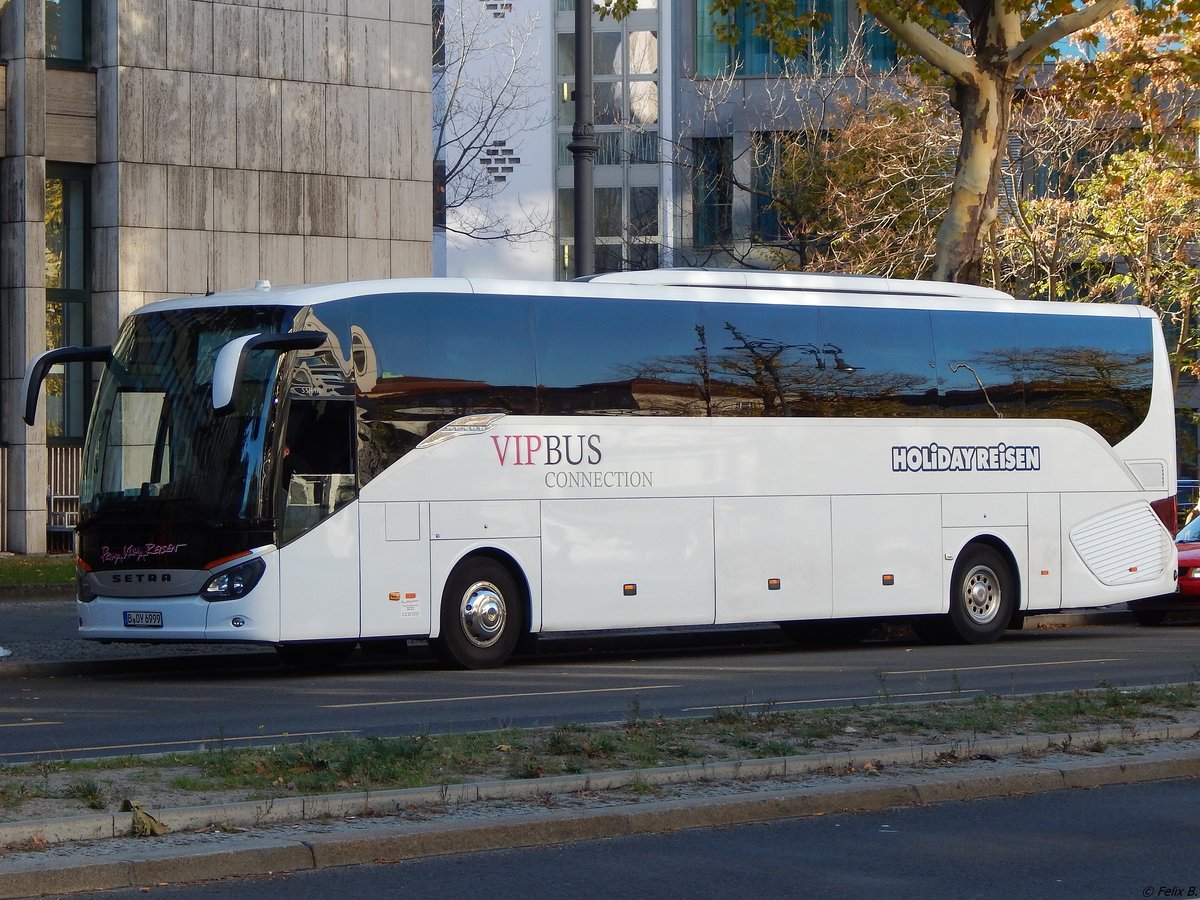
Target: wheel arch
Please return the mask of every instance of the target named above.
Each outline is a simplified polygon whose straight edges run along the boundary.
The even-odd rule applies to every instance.
[[[1012,626],[1023,616],[1025,605],[1024,587],[1021,564],[1007,540],[993,533],[985,532],[971,537],[963,542],[954,556],[953,561],[946,571],[946,588],[944,593],[948,596],[954,585],[954,574],[960,558],[974,546],[985,546],[997,552],[1008,566],[1016,596],[1009,621],[1005,626]]]
[[[480,546],[468,550],[455,559],[446,571],[446,576],[443,580],[443,591],[446,583],[456,570],[472,561],[485,558],[493,561],[504,567],[511,576],[520,594],[523,615],[522,624],[522,633],[527,634],[533,630],[535,620],[532,599],[532,588],[523,566],[514,555],[502,549],[492,546]],[[437,594],[440,600],[441,592]]]

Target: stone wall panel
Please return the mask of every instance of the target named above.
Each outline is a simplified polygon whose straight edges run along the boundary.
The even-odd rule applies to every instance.
[[[306,235],[345,237],[347,233],[347,184],[345,179],[333,176],[308,175],[304,180],[304,217],[302,231]]]
[[[220,74],[254,77],[259,77],[259,10],[254,6],[220,3],[212,5],[213,13],[213,70]]]
[[[287,9],[263,9],[260,18],[259,61],[259,73],[261,77],[299,81],[304,78],[304,17],[302,13]]]
[[[251,233],[260,232],[259,203],[259,173],[235,169],[219,170],[213,172],[214,203],[213,214],[213,226],[216,230]]]
[[[325,171],[330,174],[344,176],[367,176],[370,172],[369,92],[365,87],[331,86],[327,90],[328,101],[326,107],[327,165]]]
[[[213,171],[207,168],[178,166],[167,169],[167,227],[172,229],[195,230],[210,230],[213,220]]]
[[[173,70],[195,73],[212,73],[214,69],[214,4],[209,0],[166,0],[167,40],[167,67]]]
[[[152,71],[146,74],[144,85],[145,143],[145,162],[173,165],[189,165],[191,160],[190,72]]]
[[[326,100],[326,85],[285,81],[281,83],[282,105],[282,170],[315,173],[324,172],[326,163],[325,130]]]
[[[304,81],[311,83],[340,84],[346,82],[347,62],[346,56],[347,34],[345,17],[307,13],[304,17]]]
[[[262,234],[259,240],[259,276],[268,280],[274,285],[284,285],[299,284],[304,281],[304,237],[297,235],[282,235]]]
[[[209,74],[194,74],[191,78],[191,162],[195,165],[228,168],[237,167],[236,123],[237,119],[237,79],[232,76]]]
[[[263,172],[259,178],[259,211],[261,232],[271,234],[301,234],[304,215],[304,176],[297,173]]]
[[[304,241],[304,282],[309,283],[334,282],[348,280],[347,252],[347,240],[343,238],[316,236],[305,236]]]
[[[280,170],[282,163],[282,105],[280,85],[278,81],[240,77],[237,80],[237,113],[236,130],[237,168],[270,171]]]

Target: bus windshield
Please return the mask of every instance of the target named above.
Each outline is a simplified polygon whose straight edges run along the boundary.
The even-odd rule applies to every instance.
[[[197,525],[215,527],[236,523],[262,522],[273,515],[267,465],[273,421],[270,414],[278,370],[279,354],[261,351],[251,354],[231,412],[214,413],[211,389],[216,355],[227,342],[242,335],[288,330],[297,310],[278,306],[158,312],[131,316],[122,327],[98,390],[81,475],[80,525],[118,510],[137,516],[139,512],[170,507]]]

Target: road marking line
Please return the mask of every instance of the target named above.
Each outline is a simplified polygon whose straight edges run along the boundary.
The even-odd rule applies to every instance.
[[[352,703],[325,705],[318,708],[326,709],[340,709],[381,706],[414,705],[484,700],[563,696],[589,694],[671,689],[681,687],[676,684],[665,684],[591,689],[583,689],[545,692],[526,692],[416,699],[381,701],[368,701]]]
[[[889,700],[897,698],[929,697],[951,695],[961,697],[965,697],[986,692],[978,690],[949,690],[941,691],[903,693],[889,692],[885,695],[869,695],[819,698],[800,700],[767,701],[760,703],[743,703],[712,706],[690,707],[683,710],[685,712],[706,711],[760,707],[773,708],[792,705],[809,705],[822,703]]]
[[[7,723],[0,723],[0,728],[15,728],[40,726],[61,725],[65,723],[58,721],[31,721],[29,722]]]
[[[927,669],[886,671],[883,675],[901,675],[949,672],[978,671],[1014,668],[1043,667],[1129,661],[1127,658],[1100,658],[1096,659],[1051,661],[1047,662],[998,664],[992,665]]]
[[[339,729],[337,730],[306,732],[283,732],[275,734],[257,734],[238,737],[224,736],[217,738],[200,738],[184,740],[145,742],[129,744],[86,746],[87,747],[35,749],[0,753],[0,758],[27,756],[52,753],[57,754],[69,754],[85,752],[120,750],[131,750],[162,747],[186,747],[198,745],[212,747],[230,743],[240,743],[261,741],[265,739],[281,739],[356,734],[356,729]]]

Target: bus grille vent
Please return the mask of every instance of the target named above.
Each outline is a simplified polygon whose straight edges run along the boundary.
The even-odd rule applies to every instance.
[[[1140,460],[1128,462],[1129,468],[1141,485],[1143,489],[1148,490],[1162,489],[1166,487],[1166,467],[1161,461],[1153,460]]]
[[[1167,560],[1166,536],[1160,521],[1148,504],[1140,504],[1121,509],[1084,523],[1070,533],[1071,543],[1085,564],[1101,583],[1112,586],[1124,585],[1158,579]]]

